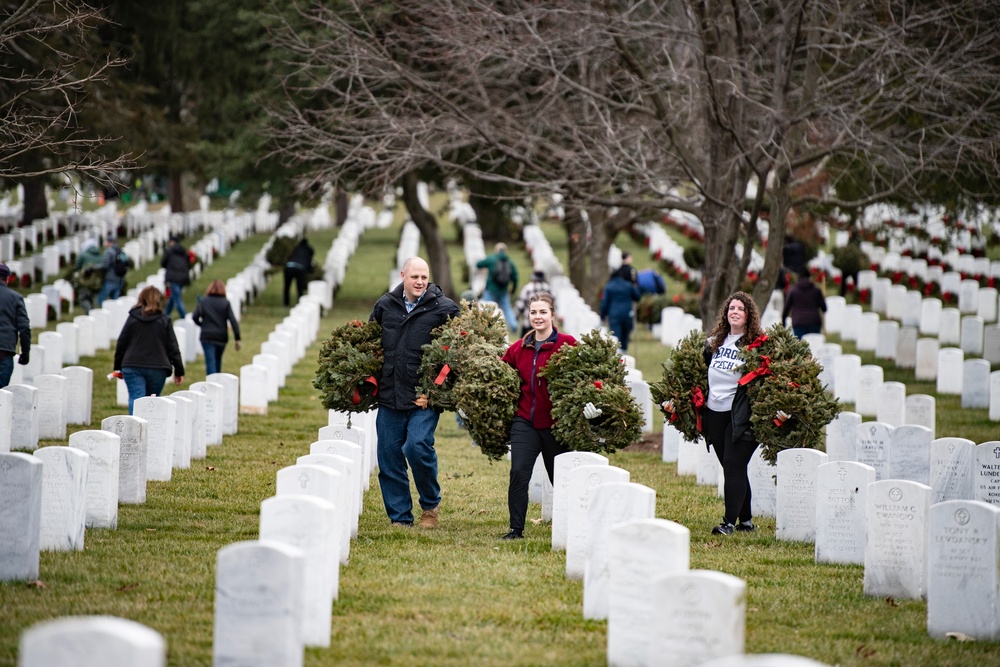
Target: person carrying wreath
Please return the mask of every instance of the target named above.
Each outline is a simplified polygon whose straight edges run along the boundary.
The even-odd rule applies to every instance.
[[[552,405],[546,380],[538,375],[538,371],[545,367],[551,356],[564,345],[576,345],[575,337],[557,331],[554,326],[554,298],[549,292],[541,292],[531,296],[528,305],[528,318],[532,330],[509,346],[502,359],[517,370],[521,384],[516,415],[511,423],[510,434],[511,467],[508,492],[509,532],[500,539],[506,540],[522,539],[528,504],[528,489],[534,465],[538,455],[542,455],[549,481],[553,481],[555,456],[568,451],[552,434]]]
[[[704,353],[707,370],[708,391],[705,405],[701,408],[702,433],[708,445],[713,446],[724,471],[724,491],[725,513],[721,523],[711,529],[713,534],[730,535],[735,531],[749,532],[755,529],[752,519],[748,465],[758,445],[757,440],[751,428],[751,406],[747,391],[748,382],[743,380],[741,349],[756,343],[762,335],[758,310],[751,296],[743,292],[736,292],[728,298],[722,308],[716,325],[707,336]],[[668,413],[673,411],[673,405],[668,403],[662,407]]]
[[[401,272],[401,284],[378,299],[369,318],[382,326],[381,343],[384,353],[384,361],[378,383],[378,413],[376,417],[378,477],[385,508],[392,525],[413,526],[412,501],[407,465],[411,468],[422,512],[417,524],[420,528],[434,528],[438,526],[441,496],[434,436],[440,414],[439,409],[428,407],[426,396],[416,397],[416,388],[419,384],[422,347],[431,341],[433,330],[459,314],[459,307],[436,285],[430,283],[428,263],[421,258],[412,256],[404,262]]]

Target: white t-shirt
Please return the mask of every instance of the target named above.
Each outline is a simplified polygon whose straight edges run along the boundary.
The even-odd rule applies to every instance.
[[[712,358],[708,370],[709,393],[706,406],[711,410],[722,412],[731,410],[739,379],[742,375],[741,371],[744,361],[739,355],[739,351],[735,344],[743,334],[729,334]]]

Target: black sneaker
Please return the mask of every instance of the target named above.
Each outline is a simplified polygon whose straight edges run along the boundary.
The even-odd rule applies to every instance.
[[[509,532],[500,538],[502,540],[512,540],[523,539],[523,535],[521,531],[516,530],[512,529]]]
[[[742,521],[736,525],[735,530],[739,532],[751,532],[755,531],[755,525],[750,521]]]
[[[728,536],[733,534],[735,530],[734,524],[724,521],[720,525],[713,527],[711,533],[717,535],[724,535]]]

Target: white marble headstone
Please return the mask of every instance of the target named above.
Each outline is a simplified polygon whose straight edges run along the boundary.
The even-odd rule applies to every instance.
[[[19,648],[18,667],[41,667],[45,666],[80,667],[103,665],[154,667],[165,667],[167,663],[167,645],[162,636],[153,629],[128,619],[109,616],[78,616],[58,618],[42,622],[28,628],[22,635]]]
[[[276,667],[302,667],[304,659],[303,629],[305,557],[301,549],[281,542],[260,540],[234,543],[219,549],[216,565],[214,617],[213,665],[272,665]]]
[[[584,465],[569,471],[566,561],[566,576],[570,579],[583,579],[587,558],[590,551],[590,524],[588,512],[591,493],[602,484],[614,482],[625,483],[630,482],[630,473],[625,469],[608,465]]]
[[[665,667],[669,665],[701,665],[714,658],[743,654],[745,641],[746,609],[746,585],[744,581],[731,575],[715,571],[695,570],[688,573],[663,576],[650,583],[650,595],[653,599],[652,631],[644,664]]]
[[[300,549],[304,557],[304,569],[302,581],[303,601],[301,616],[303,620],[303,641],[306,646],[326,647],[330,645],[332,610],[332,593],[337,585],[331,581],[332,563],[339,569],[339,555],[332,552],[335,545],[340,544],[335,532],[336,511],[332,503],[314,496],[302,495],[280,495],[266,499],[261,503],[260,526],[260,539],[278,541]]]
[[[176,441],[175,434],[177,405],[172,401],[163,397],[145,397],[134,400],[133,415],[146,420],[148,424],[147,431],[147,481],[171,481],[172,471]]]
[[[838,461],[820,465],[817,469],[815,559],[816,563],[845,563],[864,564],[864,554],[868,485],[876,481],[875,469],[859,462]]]
[[[662,576],[689,572],[690,533],[687,528],[672,521],[656,518],[623,522],[609,530],[610,548],[610,588],[607,630],[607,656],[609,665],[642,667],[646,662],[650,642],[656,630],[653,624],[653,599],[649,590],[650,583]]]
[[[609,535],[608,531],[616,525],[629,520],[654,518],[656,493],[650,488],[636,483],[607,483],[594,488],[590,495],[589,515],[590,529],[589,554],[586,562],[584,578],[583,611],[584,618],[599,620],[607,618],[609,603],[610,564]]]
[[[976,454],[975,443],[968,439],[953,437],[945,437],[934,440],[931,444],[930,485],[933,490],[932,499],[934,503],[950,500],[970,500],[975,498],[974,486],[977,479],[975,473]]]
[[[148,442],[148,423],[144,418],[127,415],[113,415],[102,420],[101,430],[118,435],[120,440],[118,502],[126,504],[145,504],[146,496]]]
[[[928,428],[920,425],[908,424],[894,428],[890,437],[890,461],[888,478],[909,480],[926,484],[930,484],[930,459],[931,443],[934,439],[932,431]]]
[[[552,549],[558,551],[566,549],[567,539],[569,500],[568,495],[569,471],[583,465],[608,465],[607,457],[595,453],[574,451],[561,454],[555,457],[553,493],[552,528]]]
[[[928,634],[936,639],[945,639],[951,633],[961,633],[982,641],[997,641],[1000,637],[1000,563],[1000,508],[979,501],[953,500],[931,506],[929,519],[928,580],[927,590]]]
[[[890,466],[890,445],[893,428],[889,425],[876,422],[865,422],[858,426],[856,431],[857,453],[856,461],[869,465],[876,469],[877,479],[888,479]]]
[[[890,479],[876,482],[868,486],[868,502],[866,512],[866,537],[863,591],[865,595],[903,599],[920,599],[926,591],[927,522],[932,493],[931,488],[921,483]]]
[[[827,454],[812,449],[794,448],[780,451],[777,456],[776,536],[777,540],[811,542],[815,540],[817,496],[817,468],[828,461]]]
[[[86,490],[89,455],[76,447],[52,446],[38,449],[33,454],[44,463],[40,546],[42,550],[64,551],[83,550],[86,521]]]
[[[86,527],[116,529],[118,519],[118,499],[120,455],[120,439],[116,434],[95,430],[84,430],[71,434],[68,441],[69,445],[89,454],[86,490]]]
[[[10,453],[0,453],[0,581],[29,581],[38,579],[43,487],[43,461],[33,456],[18,452]]]

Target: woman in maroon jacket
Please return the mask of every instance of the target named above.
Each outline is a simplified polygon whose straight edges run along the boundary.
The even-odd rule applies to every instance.
[[[536,459],[541,453],[550,482],[553,480],[554,457],[569,450],[556,441],[551,431],[552,422],[551,405],[546,380],[536,374],[562,345],[573,345],[577,342],[572,336],[559,333],[554,326],[554,298],[547,292],[541,292],[532,296],[528,306],[528,315],[532,330],[510,346],[502,358],[519,372],[521,387],[517,413],[511,425],[511,468],[508,495],[508,504],[510,516],[510,530],[502,539],[522,539],[528,503],[528,487]]]

